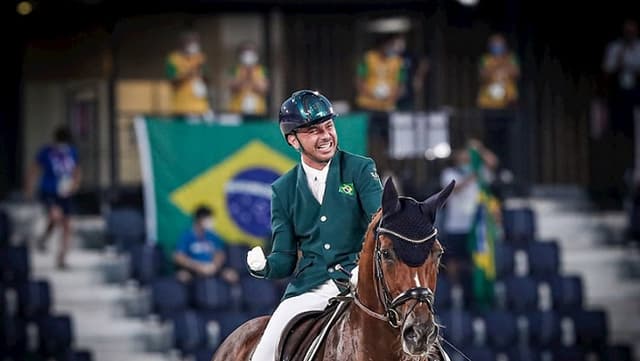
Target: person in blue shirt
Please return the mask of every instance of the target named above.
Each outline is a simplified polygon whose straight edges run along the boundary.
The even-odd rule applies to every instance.
[[[71,237],[70,217],[72,197],[79,189],[81,178],[78,151],[72,143],[71,134],[68,128],[59,126],[54,133],[54,143],[43,146],[38,152],[35,160],[28,174],[26,192],[29,199],[33,197],[36,181],[39,177],[37,184],[38,197],[47,210],[48,220],[46,231],[37,241],[38,248],[44,250],[46,241],[56,226],[62,226],[62,240],[57,259],[57,268],[66,268],[65,260]]]
[[[219,275],[226,281],[230,283],[237,283],[239,279],[237,272],[230,268],[224,267],[226,259],[225,244],[221,238],[213,232],[213,213],[211,209],[205,206],[200,206],[195,211],[193,217],[193,226],[184,232],[178,242],[174,256],[174,261],[178,267],[177,277],[186,283],[195,277],[206,277]]]

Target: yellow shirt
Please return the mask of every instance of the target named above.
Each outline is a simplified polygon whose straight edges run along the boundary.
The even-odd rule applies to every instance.
[[[366,110],[379,111],[391,111],[395,109],[399,89],[406,77],[403,72],[403,61],[401,57],[396,55],[388,57],[384,57],[377,51],[369,51],[365,54],[363,62],[358,69],[358,77],[364,81],[364,91],[357,96],[356,102],[359,107]]]
[[[515,103],[518,99],[517,79],[513,76],[499,71],[493,71],[488,79],[483,81],[480,85],[477,101],[478,107],[486,109],[503,109]],[[500,66],[499,62],[507,61],[512,66],[519,67],[517,61],[513,55],[508,55],[506,60],[500,58],[489,54],[482,56],[480,68],[481,73],[485,69],[495,69]]]
[[[228,108],[229,112],[250,115],[266,115],[266,100],[264,95],[255,91],[250,84],[244,86],[232,93]],[[263,66],[259,65],[253,66],[248,66],[238,65],[233,71],[234,80],[245,79],[250,77],[254,82],[262,82],[266,81],[266,72]]]
[[[207,96],[207,89],[202,74],[205,57],[201,54],[187,55],[182,52],[171,52],[167,60],[166,70],[168,78],[173,81],[173,92],[172,96],[173,102],[173,112],[177,114],[197,115],[206,113],[210,111],[210,107]],[[186,75],[194,69],[197,69],[196,74]]]

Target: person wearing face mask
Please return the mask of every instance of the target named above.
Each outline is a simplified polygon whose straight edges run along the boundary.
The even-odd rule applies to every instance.
[[[193,223],[191,227],[183,233],[177,244],[173,259],[178,268],[177,277],[184,282],[188,282],[195,277],[207,277],[219,275],[226,281],[230,283],[237,283],[239,280],[239,274],[234,270],[224,266],[226,260],[225,245],[221,238],[216,235],[214,231],[213,214],[212,210],[205,206],[200,206],[195,211],[193,215]]]
[[[195,121],[202,120],[209,120],[212,116],[212,111],[209,102],[207,84],[205,73],[206,56],[202,53],[198,34],[193,32],[186,32],[181,37],[181,48],[170,53],[167,59],[165,72],[167,77],[171,82],[173,92],[172,96],[173,104],[173,113],[178,116],[186,119]]]
[[[451,181],[455,181],[455,186],[444,210],[444,221],[442,229],[441,241],[446,250],[446,254],[442,260],[446,267],[446,271],[452,280],[460,281],[464,273],[468,271],[471,264],[471,255],[467,245],[468,234],[472,227],[473,220],[477,207],[480,190],[476,177],[471,166],[470,148],[476,149],[482,158],[484,166],[482,172],[485,179],[491,180],[493,170],[498,166],[498,157],[477,140],[470,139],[466,148],[457,149],[451,158],[452,164],[443,170],[440,180],[441,184],[448,185]]]
[[[246,43],[239,47],[237,54],[238,62],[233,68],[231,72],[232,78],[229,85],[231,96],[228,109],[230,112],[244,115],[245,117],[266,116],[266,98],[269,84],[265,67],[259,63],[259,57],[256,47],[251,43]]]
[[[517,134],[517,126],[518,80],[520,76],[520,67],[516,56],[508,47],[505,39],[502,34],[497,33],[490,36],[488,40],[488,51],[481,56],[479,67],[479,90],[477,100],[477,104],[483,114],[484,142],[487,147],[493,150],[501,160],[500,167],[500,177],[506,180],[521,175],[522,169],[515,169],[523,160],[517,161],[516,156],[524,157],[523,151],[516,152],[518,145],[527,144],[527,140],[521,138],[525,135]],[[519,182],[524,180],[518,177]]]
[[[253,248],[247,255],[247,263],[251,274],[258,278],[277,279],[292,277],[281,302],[272,315],[261,339],[252,357],[251,361],[274,361],[277,344],[281,333],[288,322],[302,312],[324,309],[328,303],[350,280],[348,275],[340,270],[353,271],[368,223],[381,204],[382,186],[373,160],[338,149],[338,137],[334,124],[335,113],[329,100],[318,92],[302,90],[294,93],[282,103],[279,115],[279,126],[285,141],[300,153],[300,163],[273,183],[271,206],[272,250],[267,258],[260,247]]]
[[[72,143],[70,130],[66,127],[58,127],[54,133],[54,142],[41,148],[38,153],[36,159],[29,172],[25,192],[28,198],[32,198],[36,185],[36,180],[39,176],[39,182],[37,186],[38,196],[46,208],[48,220],[46,230],[42,236],[37,240],[37,247],[41,250],[45,250],[45,243],[56,226],[62,226],[62,239],[56,262],[57,268],[62,269],[66,268],[66,254],[70,244],[71,232],[70,217],[72,197],[80,187],[81,175],[78,152],[76,147]]]

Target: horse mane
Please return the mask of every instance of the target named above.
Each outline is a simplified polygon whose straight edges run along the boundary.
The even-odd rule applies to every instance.
[[[373,251],[373,245],[375,242],[375,238],[376,228],[378,225],[382,216],[382,208],[379,208],[376,212],[372,217],[371,221],[369,224],[365,233],[362,248],[359,255],[359,260],[366,259],[366,256],[370,256]]]

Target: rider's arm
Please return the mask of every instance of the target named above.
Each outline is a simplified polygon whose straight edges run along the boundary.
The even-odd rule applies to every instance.
[[[272,279],[278,279],[290,276],[294,271],[297,260],[297,247],[294,235],[292,223],[277,194],[274,188],[272,193],[271,210],[272,242],[272,251],[268,257],[265,269],[261,271],[250,271],[254,276]]]
[[[363,209],[368,217],[368,221],[370,220],[380,207],[382,194],[382,185],[373,160],[368,159],[360,171],[355,187]]]

